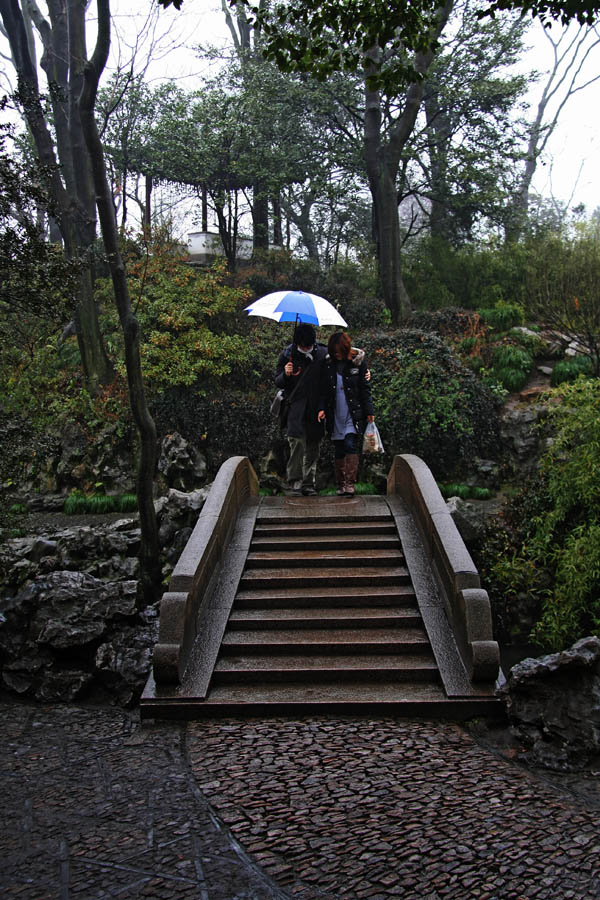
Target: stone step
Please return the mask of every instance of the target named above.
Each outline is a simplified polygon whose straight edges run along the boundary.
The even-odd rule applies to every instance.
[[[221,653],[255,652],[259,653],[282,652],[296,655],[326,653],[396,653],[401,654],[413,651],[427,651],[431,648],[426,633],[422,627],[361,628],[269,629],[229,630],[224,634],[221,646]]]
[[[324,550],[316,549],[295,551],[290,549],[280,551],[274,550],[266,552],[249,552],[246,561],[246,569],[267,568],[287,569],[289,567],[321,567],[380,566],[399,565],[405,560],[401,551],[397,549],[330,549]]]
[[[324,626],[335,628],[378,627],[422,627],[422,617],[416,609],[385,607],[357,607],[342,609],[338,607],[280,608],[276,609],[260,608],[242,610],[235,608],[230,616],[227,628],[239,630],[247,629],[294,628],[316,628]]]
[[[389,534],[367,534],[360,532],[351,534],[335,535],[319,535],[309,534],[305,536],[295,535],[281,535],[266,537],[254,535],[249,552],[281,551],[290,550],[301,551],[317,549],[322,552],[334,549],[377,549],[400,550],[400,542],[397,535]]]
[[[296,656],[280,653],[270,654],[242,656],[221,656],[214,669],[209,698],[213,695],[213,687],[224,683],[241,685],[240,698],[243,694],[243,688],[246,684],[291,682],[329,682],[336,681],[343,684],[350,680],[357,684],[378,681],[398,681],[419,683],[439,681],[439,673],[432,655],[425,653],[374,655],[369,654],[333,655],[328,654]]]
[[[389,524],[391,517],[391,513],[367,513],[353,512],[349,507],[341,512],[338,507],[334,512],[314,510],[310,511],[310,502],[304,512],[289,516],[282,514],[270,514],[266,512],[259,512],[257,519],[257,526],[284,524],[296,525],[329,524],[336,523],[342,519],[347,523],[384,523]]]
[[[361,607],[368,602],[378,606],[399,606],[416,608],[416,598],[411,584],[385,585],[362,584],[354,585],[341,585],[325,586],[280,587],[240,590],[236,595],[235,608],[240,610],[259,609],[265,608],[271,610],[282,607],[305,608],[320,607],[324,605],[338,608]]]
[[[290,587],[298,588],[335,585],[339,586],[360,585],[374,586],[408,584],[410,580],[408,570],[402,566],[383,566],[379,567],[367,566],[350,570],[342,570],[327,566],[315,566],[299,571],[280,570],[265,568],[245,570],[240,580],[239,588],[243,590],[251,588],[261,588]]]
[[[223,716],[288,716],[307,715],[383,715],[409,718],[418,717],[436,720],[464,721],[479,716],[502,718],[505,714],[502,702],[496,697],[448,698],[440,682],[435,681],[405,682],[395,677],[394,680],[376,679],[369,681],[352,680],[314,683],[280,680],[276,683],[257,682],[213,685],[207,698],[196,699],[191,688],[187,696],[168,697],[152,695],[147,689],[141,707],[142,718],[149,719],[160,717],[176,720]]]
[[[283,523],[268,525],[257,524],[254,531],[255,536],[298,535],[302,536],[311,535],[319,535],[388,534],[397,535],[397,529],[392,518],[380,521],[360,521],[352,522],[344,520],[323,523],[319,521],[303,524],[297,524],[295,520]]]

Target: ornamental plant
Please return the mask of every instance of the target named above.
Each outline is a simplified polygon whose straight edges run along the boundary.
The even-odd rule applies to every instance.
[[[512,508],[512,520],[518,539],[490,568],[490,577],[497,595],[520,597],[522,603],[533,596],[540,606],[540,614],[531,635],[532,639],[546,650],[562,650],[583,636],[600,632],[600,380],[582,378],[574,383],[562,385],[551,392],[547,422],[553,431],[553,442],[541,458],[537,479],[533,477]]]
[[[410,452],[421,456],[438,476],[450,475],[459,464],[470,461],[473,456],[493,455],[498,445],[498,404],[492,393],[453,353],[449,346],[437,335],[410,330],[370,334],[364,344],[373,374],[372,387],[378,422],[387,449],[395,453]]]
[[[173,244],[158,243],[151,246],[148,253],[138,251],[130,246],[126,263],[130,290],[141,331],[141,354],[144,379],[152,396],[173,387],[194,385],[201,395],[222,378],[246,366],[250,358],[248,346],[243,336],[237,333],[243,307],[250,302],[250,292],[229,285],[225,262],[219,262],[209,269],[198,269],[185,264],[185,258]],[[106,310],[106,320],[111,333],[109,346],[117,358],[117,369],[124,371],[122,343],[108,280],[104,279],[98,284],[97,295]]]

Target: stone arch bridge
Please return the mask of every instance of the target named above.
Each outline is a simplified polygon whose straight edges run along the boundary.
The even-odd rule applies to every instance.
[[[257,477],[247,457],[231,457],[219,470],[195,528],[175,568],[161,603],[158,641],[154,649],[153,669],[140,704],[143,717],[195,718],[215,714],[256,714],[296,712],[363,712],[462,719],[478,715],[502,715],[502,706],[494,691],[502,680],[497,642],[493,639],[489,597],[427,465],[415,455],[396,455],[388,475],[386,496],[324,497],[260,497]]]

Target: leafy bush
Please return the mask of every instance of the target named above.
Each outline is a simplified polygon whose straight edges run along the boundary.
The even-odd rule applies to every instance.
[[[510,392],[518,391],[524,386],[533,367],[534,361],[530,353],[523,347],[510,343],[495,346],[492,352],[491,361],[491,374],[501,383],[504,388]]]
[[[551,387],[556,387],[562,383],[575,381],[581,375],[592,375],[592,364],[589,358],[585,356],[576,356],[572,358],[559,361],[553,368],[550,380]]]
[[[242,309],[250,300],[249,292],[229,286],[224,263],[220,262],[211,268],[199,270],[187,265],[169,244],[151,247],[147,256],[130,256],[127,265],[129,287],[140,325],[142,369],[147,387],[154,394],[173,386],[201,384],[200,390],[206,390],[233,371],[242,369],[249,361],[248,347],[239,329]],[[120,372],[125,373],[121,331],[118,325],[111,284],[108,279],[99,279],[96,293],[106,310],[105,323],[111,331],[108,342]]]
[[[463,484],[449,484],[438,484],[442,497],[447,498],[456,496],[462,499],[473,499],[486,500],[493,496],[493,491],[488,488]]]
[[[453,306],[432,311],[423,311],[416,313],[411,324],[415,329],[432,332],[461,341],[463,340],[474,341],[472,348],[483,336],[485,330],[482,326],[479,314],[471,310]]]
[[[528,377],[526,373],[519,369],[515,369],[508,367],[493,368],[493,375],[507,392],[511,393],[520,391],[526,384]]]
[[[600,381],[580,379],[572,384],[565,384],[553,391],[555,402],[549,405],[548,418],[554,432],[553,443],[541,458],[539,473],[509,505],[506,518],[513,531],[501,553],[488,567],[490,583],[500,606],[505,608],[509,597],[515,603],[537,605],[539,610],[531,638],[546,650],[561,650],[582,637],[600,630]]]
[[[489,309],[478,309],[479,314],[485,323],[498,332],[504,332],[516,326],[524,325],[524,310],[519,304],[513,303],[509,303],[499,300],[493,308]]]
[[[116,498],[117,511],[122,512],[136,512],[138,509],[138,502],[136,494],[123,494]]]
[[[531,328],[524,330],[516,326],[509,331],[508,337],[512,342],[517,343],[527,350],[533,358],[539,357],[548,353],[549,349],[545,340],[538,334],[532,333]]]
[[[582,223],[567,236],[563,234],[550,234],[531,257],[526,272],[527,304],[528,314],[533,320],[543,322],[561,333],[585,345],[595,375],[600,375],[600,347],[598,341],[600,330],[600,305],[597,300],[600,293],[600,236],[597,220],[592,219],[589,223]]]
[[[502,299],[522,304],[525,295],[524,286],[526,266],[535,249],[522,242],[507,243],[491,240],[487,244],[471,243],[456,247],[438,238],[415,241],[410,245],[404,255],[405,267],[405,283],[414,305],[419,310],[460,306],[467,309],[492,308]]]
[[[496,451],[498,444],[498,405],[491,393],[460,361],[437,335],[411,330],[373,333],[361,336],[373,375],[372,388],[377,416],[388,453],[410,452],[421,456],[436,474],[451,473],[456,466],[474,456],[490,456]]]
[[[355,485],[355,493],[358,495],[373,495],[378,493],[376,487],[373,483],[369,482],[357,482]]]

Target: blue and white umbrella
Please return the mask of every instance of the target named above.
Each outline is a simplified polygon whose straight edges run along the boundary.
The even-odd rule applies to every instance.
[[[328,324],[346,327],[347,323],[331,303],[316,294],[300,291],[277,291],[263,297],[248,306],[246,310],[250,316],[259,316],[269,318],[279,322],[305,322],[318,326]]]

